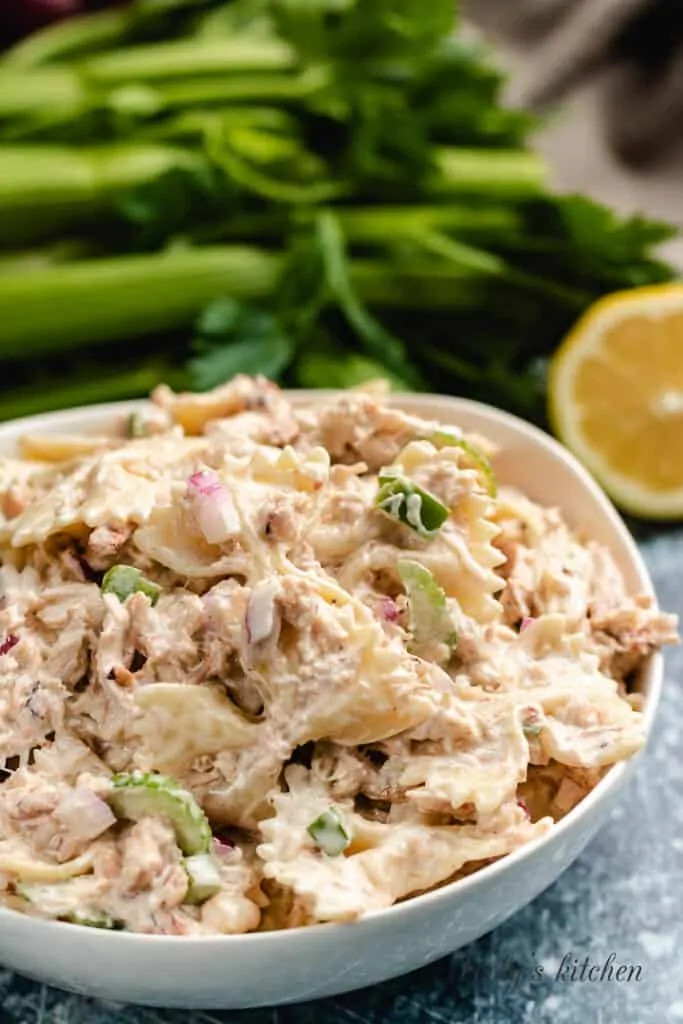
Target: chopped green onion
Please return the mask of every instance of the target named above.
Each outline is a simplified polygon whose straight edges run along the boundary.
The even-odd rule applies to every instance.
[[[446,644],[450,652],[455,647],[457,636],[455,625],[449,611],[445,592],[428,569],[416,560],[404,558],[397,561],[397,570],[406,590],[409,604],[410,626],[414,641],[419,645],[436,642]]]
[[[155,605],[161,593],[161,587],[146,578],[139,569],[128,565],[115,565],[105,573],[101,586],[102,593],[113,593],[122,603],[134,593],[142,593],[150,599],[152,605]]]
[[[449,509],[436,497],[413,482],[404,478],[397,472],[387,468],[379,473],[380,487],[374,505],[386,514],[408,526],[423,537],[429,538],[435,535],[449,516]]]
[[[219,872],[214,860],[209,854],[197,854],[184,859],[183,865],[188,876],[188,889],[184,901],[185,903],[196,905],[204,902],[221,890],[221,880]]]
[[[179,848],[187,855],[207,854],[212,844],[212,832],[206,815],[191,793],[178,785],[172,778],[159,774],[135,772],[117,774],[111,779],[112,787],[107,798],[112,809],[119,818],[136,821],[145,816],[155,816],[167,819],[173,827]]]
[[[490,462],[478,449],[465,439],[449,431],[437,430],[425,438],[439,449],[445,447],[458,447],[464,452],[474,468],[478,470],[483,485],[491,497],[497,497],[497,481]]]
[[[350,845],[351,840],[350,835],[342,818],[336,808],[332,807],[324,812],[307,827],[307,831],[318,847],[329,856],[338,856]]]

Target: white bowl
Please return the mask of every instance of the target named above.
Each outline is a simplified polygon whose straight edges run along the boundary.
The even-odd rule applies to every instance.
[[[554,882],[580,853],[607,818],[636,762],[618,765],[546,837],[457,882],[349,924],[325,924],[297,930],[235,936],[183,938],[100,931],[28,917],[0,908],[0,963],[43,982],[91,996],[158,1006],[194,1008],[243,1008],[308,1000],[352,990],[416,969],[467,944],[500,924]],[[417,395],[395,397],[397,407],[485,434],[502,447],[495,466],[501,481],[515,484],[540,503],[559,506],[574,529],[610,548],[632,592],[652,592],[652,584],[636,547],[621,519],[592,478],[567,451],[545,434],[518,419],[481,404],[453,398]],[[65,433],[106,429],[142,403],[121,403],[38,416],[0,426],[0,452],[11,452],[19,436],[26,432]],[[647,697],[645,718],[649,734],[661,689],[662,661],[658,654],[646,666],[639,684]],[[321,392],[293,394],[296,402],[320,399]]]

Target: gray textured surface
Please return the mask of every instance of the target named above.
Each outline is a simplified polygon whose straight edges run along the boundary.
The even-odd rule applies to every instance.
[[[375,988],[326,1001],[281,1009],[240,1012],[194,1012],[151,1010],[107,1004],[47,989],[0,969],[0,1024],[391,1024],[613,1024],[677,1024],[683,1016],[683,647],[668,652],[665,692],[653,740],[626,795],[607,826],[568,872],[541,897],[491,934],[449,958],[416,973]],[[663,608],[683,614],[683,530],[644,538],[642,544]],[[640,981],[589,981],[556,979],[563,955],[601,966],[612,952],[616,964],[640,965]]]

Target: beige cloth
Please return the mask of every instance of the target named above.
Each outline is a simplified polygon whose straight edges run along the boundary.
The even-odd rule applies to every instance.
[[[541,104],[556,99],[603,63],[612,43],[626,24],[648,4],[648,0],[512,0],[469,0],[468,14],[488,30],[518,44],[534,43],[533,60],[529,62],[524,92],[519,97],[528,104]]]
[[[511,103],[540,107],[561,100],[558,113],[553,113],[537,144],[554,167],[556,182],[561,188],[585,192],[626,212],[640,212],[667,220],[683,228],[683,52],[651,82],[645,82],[633,65],[610,62],[611,45],[628,21],[648,4],[648,0],[470,0],[465,5],[467,16],[501,45],[502,55],[512,72],[509,94]],[[683,238],[667,245],[665,254],[683,269]]]

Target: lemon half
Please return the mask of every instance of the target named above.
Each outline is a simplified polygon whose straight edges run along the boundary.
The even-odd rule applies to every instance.
[[[549,378],[549,414],[553,429],[566,446],[576,454],[620,507],[627,511],[646,518],[669,519],[683,517],[683,284],[670,284],[616,293],[593,304],[563,343],[551,362]]]

